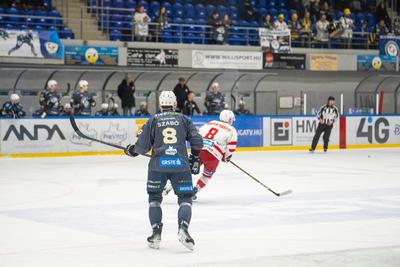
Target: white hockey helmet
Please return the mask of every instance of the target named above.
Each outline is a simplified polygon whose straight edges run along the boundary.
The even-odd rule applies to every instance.
[[[58,85],[57,81],[53,80],[49,80],[47,84],[47,85],[49,89],[56,85]]]
[[[101,109],[104,110],[108,109],[109,105],[108,103],[102,103],[101,105]]]
[[[173,91],[162,91],[159,97],[159,106],[162,107],[171,107],[175,108],[177,103],[176,97]]]
[[[65,103],[64,105],[64,109],[71,109],[72,108],[70,103]]]
[[[12,101],[18,103],[20,100],[20,98],[18,94],[11,94],[10,99]]]
[[[81,88],[85,88],[85,90],[88,86],[88,82],[85,80],[80,80],[79,83],[79,87]]]
[[[115,104],[113,105],[114,109],[117,109],[119,107],[117,103],[113,103]]]
[[[220,121],[225,122],[231,125],[232,125],[235,120],[235,116],[233,112],[230,110],[224,110],[220,113],[219,117]]]

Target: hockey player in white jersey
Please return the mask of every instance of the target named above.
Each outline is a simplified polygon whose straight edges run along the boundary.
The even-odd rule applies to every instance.
[[[232,125],[235,120],[235,116],[233,112],[229,110],[223,110],[219,116],[219,120],[214,120],[209,122],[202,126],[199,130],[200,135],[203,137],[203,148],[200,154],[200,162],[203,166],[203,172],[194,189],[193,199],[197,198],[196,194],[205,187],[216,171],[220,161],[229,162],[236,149],[237,143],[237,131]],[[168,185],[164,191],[165,196],[172,188]]]

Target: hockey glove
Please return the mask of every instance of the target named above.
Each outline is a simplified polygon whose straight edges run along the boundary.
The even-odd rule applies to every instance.
[[[195,155],[191,154],[189,158],[190,166],[192,175],[193,174],[199,174],[200,170],[200,159],[198,155]]]
[[[225,155],[222,160],[222,161],[227,163],[230,162],[230,161],[232,157],[232,155],[227,155],[229,156]]]
[[[139,154],[135,152],[135,145],[128,145],[125,149],[124,151],[127,156],[134,157],[138,156]]]

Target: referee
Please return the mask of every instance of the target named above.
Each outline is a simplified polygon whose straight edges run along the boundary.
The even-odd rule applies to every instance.
[[[309,150],[310,152],[314,152],[318,143],[320,137],[322,133],[324,133],[323,137],[324,145],[324,152],[327,152],[330,135],[334,124],[337,119],[339,115],[338,109],[335,105],[335,99],[333,96],[329,96],[327,104],[321,107],[317,115],[318,115],[319,123],[314,136],[311,147]]]

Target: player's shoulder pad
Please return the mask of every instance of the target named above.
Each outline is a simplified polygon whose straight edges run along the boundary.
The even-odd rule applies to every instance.
[[[11,108],[12,106],[11,102],[10,101],[6,101],[8,102],[5,102],[3,106],[5,107],[3,108]]]

